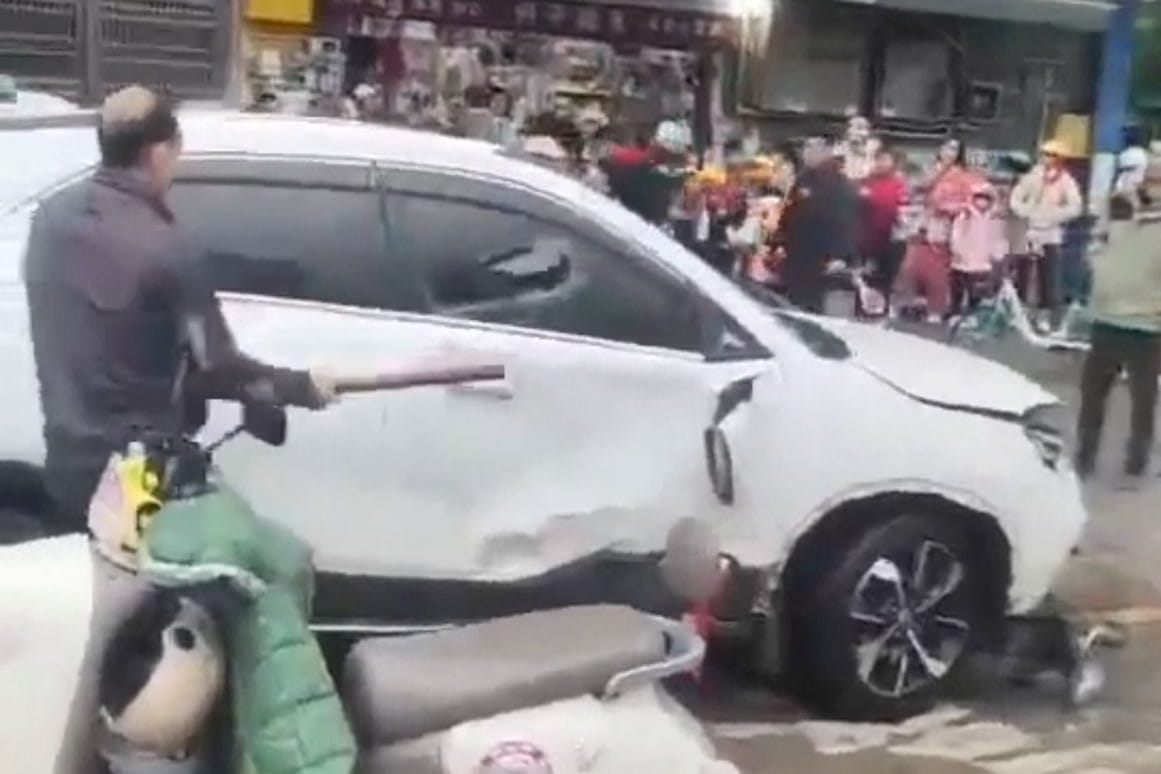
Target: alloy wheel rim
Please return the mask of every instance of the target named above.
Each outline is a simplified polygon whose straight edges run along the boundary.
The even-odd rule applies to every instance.
[[[899,557],[879,556],[861,577],[852,594],[849,615],[854,628],[853,653],[859,680],[871,691],[886,698],[899,699],[915,693],[944,678],[963,655],[971,635],[970,625],[963,611],[963,591],[966,572],[962,562],[947,546],[928,539],[907,555]]]

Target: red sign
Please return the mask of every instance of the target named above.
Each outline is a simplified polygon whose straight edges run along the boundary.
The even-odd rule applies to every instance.
[[[546,2],[542,0],[327,0],[327,17],[351,27],[362,16],[422,20],[443,24],[530,32],[666,48],[683,48],[702,45],[735,45],[740,35],[739,21],[732,16],[627,5],[592,4],[577,2]]]

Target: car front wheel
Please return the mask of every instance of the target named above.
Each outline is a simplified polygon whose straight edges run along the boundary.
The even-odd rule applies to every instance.
[[[927,710],[962,665],[981,635],[986,604],[981,574],[987,570],[972,558],[969,542],[940,516],[902,515],[872,527],[829,553],[823,552],[811,574],[816,582],[792,604],[793,665],[806,699],[831,716],[858,721],[896,721]]]

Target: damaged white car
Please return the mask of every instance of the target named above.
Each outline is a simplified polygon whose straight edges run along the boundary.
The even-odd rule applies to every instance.
[[[656,561],[672,524],[691,515],[712,526],[728,559],[712,615],[718,635],[743,640],[757,667],[793,672],[820,707],[847,718],[893,718],[925,708],[968,653],[1003,631],[1004,618],[1034,609],[1077,540],[1087,515],[1063,449],[1061,407],[1053,396],[1015,372],[948,347],[866,326],[812,317],[760,303],[654,228],[597,192],[484,144],[406,131],[319,120],[217,113],[183,115],[186,160],[171,197],[179,221],[204,250],[243,349],[272,363],[361,371],[460,353],[504,364],[505,382],[348,398],[330,411],[296,417],[293,439],[275,455],[245,440],[222,451],[220,465],[260,511],[286,523],[316,547],[319,576],[316,609],[320,631],[354,633],[459,622],[554,606],[607,600],[656,610],[674,604],[657,580]],[[37,474],[44,450],[19,266],[29,218],[39,198],[87,173],[80,164],[72,178],[41,191],[0,221],[0,357],[7,366],[0,388],[0,524],[31,526],[49,504]],[[93,128],[78,125],[60,155],[96,159]],[[221,406],[209,431],[225,430],[237,416]]]

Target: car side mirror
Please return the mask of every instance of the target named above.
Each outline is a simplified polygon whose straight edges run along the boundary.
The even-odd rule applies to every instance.
[[[243,405],[243,427],[247,434],[271,446],[281,446],[285,444],[287,437],[287,418],[286,411],[280,407],[257,403],[248,403]]]

